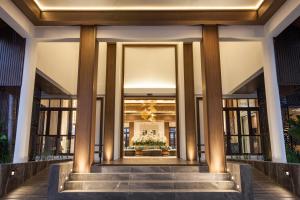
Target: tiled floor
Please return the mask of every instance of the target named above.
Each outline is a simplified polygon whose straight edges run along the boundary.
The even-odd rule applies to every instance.
[[[300,199],[300,198],[298,198],[287,190],[281,187],[275,183],[268,177],[266,176],[261,172],[256,169],[252,168],[253,177],[253,181],[254,199],[257,200],[296,200]]]
[[[282,188],[276,184],[269,178],[263,175],[262,173],[255,169],[253,169],[254,187],[254,200],[293,200],[300,199],[296,197],[288,191]],[[10,194],[4,197],[4,199],[9,200],[7,199],[13,200],[11,199],[20,200],[43,200],[47,199],[48,172],[48,168],[31,179],[27,181],[24,185],[10,193]],[[129,165],[133,161],[128,162]],[[175,161],[170,160],[174,163]],[[154,162],[153,160],[149,162]],[[164,160],[167,161],[169,160]]]
[[[3,199],[8,200],[45,200],[47,199],[48,181],[48,169],[45,169],[37,175],[33,177],[27,181],[20,187],[15,190],[4,197]]]

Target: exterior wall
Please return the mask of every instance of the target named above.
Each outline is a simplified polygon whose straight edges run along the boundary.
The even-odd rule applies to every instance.
[[[77,82],[77,71],[78,59],[73,59],[78,57],[79,42],[40,42],[38,45],[38,68],[52,79],[70,92],[70,94],[76,94]],[[223,54],[221,58],[222,68],[225,73],[223,77],[223,87],[226,92],[236,87],[248,78],[260,68],[261,56],[259,48],[261,44],[258,42],[221,42],[221,51]],[[121,100],[120,91],[121,93],[121,84],[122,76],[121,72],[122,68],[122,44],[131,44],[129,43],[117,43],[117,69],[115,111],[115,125],[114,158],[118,159],[120,155],[120,130]],[[201,46],[200,42],[193,42],[194,77],[195,91],[195,96],[202,96],[201,62]],[[104,95],[105,91],[106,56],[107,42],[99,42],[99,57],[98,62],[99,66],[98,75],[98,95]],[[184,94],[179,95],[180,101],[179,109],[180,115],[180,141],[181,157],[185,159],[185,126],[183,112],[184,114]],[[172,94],[174,89],[152,88],[130,88],[130,90],[124,91],[128,93],[137,94],[141,92],[151,93]],[[178,81],[181,82],[183,75],[183,70],[179,67],[183,66],[182,49],[181,44],[176,42],[172,44],[179,44],[178,55],[179,62],[178,65]],[[230,82],[232,78],[228,76],[234,73],[237,73],[241,77],[238,81]],[[183,89],[183,82],[179,84],[179,93],[182,93]],[[204,143],[202,126],[200,126],[201,140]],[[200,103],[200,116],[203,116],[203,105]],[[139,54],[140,60],[141,60],[148,55]],[[237,60],[235,55],[238,51],[240,53]],[[96,134],[96,141],[99,141],[99,135]],[[201,123],[203,125],[203,117],[200,117]],[[97,120],[97,128],[101,122]],[[167,42],[159,42],[155,44],[161,44]],[[141,76],[144,74],[134,74],[137,76]],[[65,78],[65,74],[68,74],[68,79]],[[145,44],[150,44],[146,42]]]
[[[25,49],[25,39],[20,36],[12,29],[8,26],[3,26],[5,27],[0,27],[0,61],[1,59],[0,66],[0,86],[21,86],[22,80],[23,65],[24,61]]]

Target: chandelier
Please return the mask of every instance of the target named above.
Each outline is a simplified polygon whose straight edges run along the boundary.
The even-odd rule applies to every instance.
[[[156,107],[155,109],[155,104],[153,103],[149,104],[148,105],[146,104],[143,105],[144,109],[141,113],[141,118],[148,121],[154,121],[155,119],[155,112],[157,112]]]

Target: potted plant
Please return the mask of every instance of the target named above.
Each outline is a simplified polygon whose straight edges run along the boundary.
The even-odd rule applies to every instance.
[[[169,148],[166,146],[162,146],[160,147],[162,151],[162,156],[169,156]]]
[[[143,148],[144,150],[143,146],[136,146],[135,149],[136,152],[135,153],[136,156],[142,156],[143,154]]]

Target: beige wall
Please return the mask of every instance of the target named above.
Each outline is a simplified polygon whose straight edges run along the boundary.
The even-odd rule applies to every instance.
[[[125,48],[124,69],[124,92],[128,94],[135,93],[175,93],[176,89],[176,73],[175,62],[176,64],[175,47],[131,47],[129,46]]]
[[[38,56],[37,61],[37,68],[45,74],[62,87],[72,95],[76,95],[77,91],[78,62],[79,54],[79,42],[38,42],[37,52]],[[104,94],[105,92],[106,63],[106,43],[99,43],[98,71],[98,78],[97,91],[98,95]]]
[[[262,43],[258,41],[239,41],[235,42],[220,42],[221,72],[222,70],[222,84],[223,94],[229,94],[249,78],[263,67],[263,60]]]

